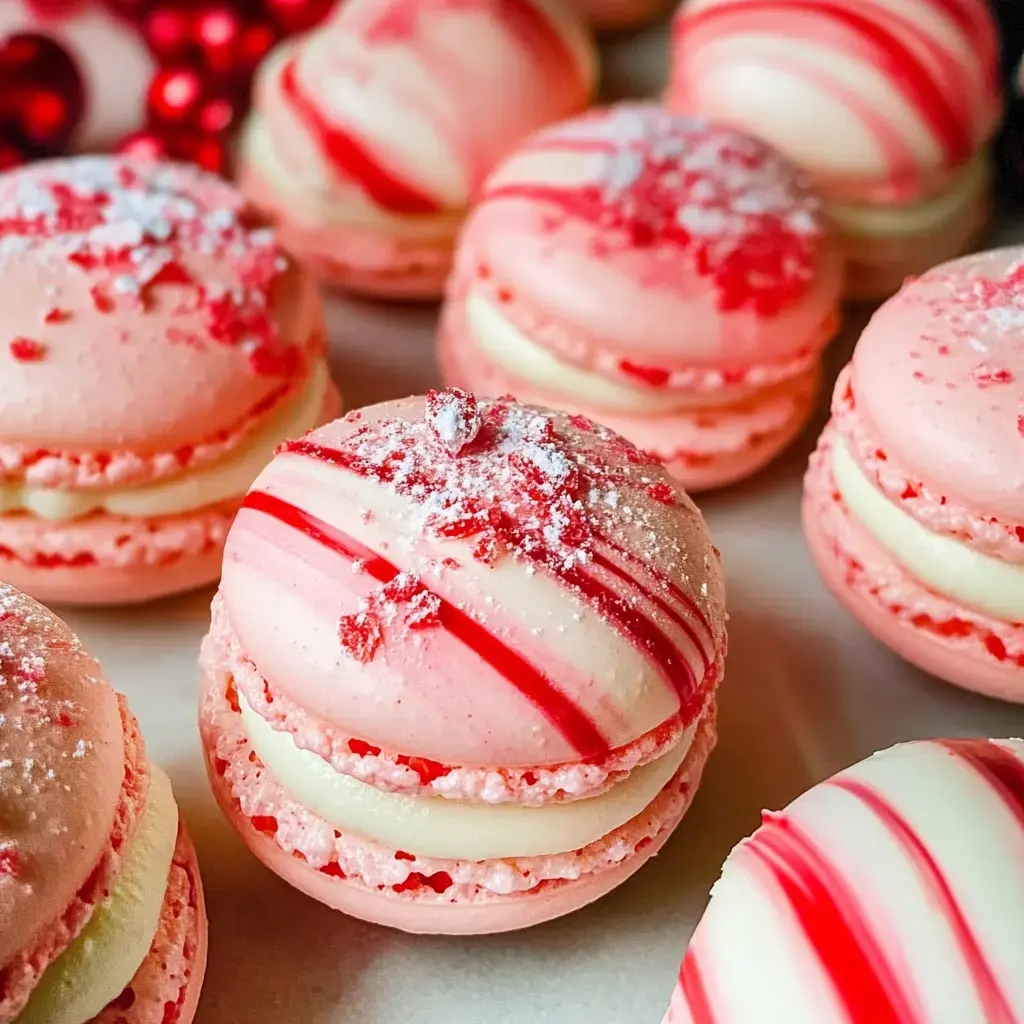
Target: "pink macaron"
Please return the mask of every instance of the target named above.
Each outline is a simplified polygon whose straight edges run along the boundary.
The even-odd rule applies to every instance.
[[[6,584],[0,584],[0,1003],[0,1022],[23,1024],[188,1024],[193,1019],[206,966],[207,926],[197,859],[165,775],[147,760],[137,722],[70,629],[45,608]]]
[[[0,576],[44,601],[98,604],[145,600],[209,583],[217,579],[224,536],[242,497],[279,442],[306,431],[338,408],[324,359],[320,306],[315,284],[284,257],[271,231],[248,226],[240,194],[221,180],[183,166],[99,156],[38,163],[0,177],[0,305],[6,311],[0,353]]]
[[[456,230],[487,173],[508,150],[535,129],[585,108],[592,96],[597,71],[594,44],[577,13],[557,0],[473,0],[452,4],[420,3],[415,0],[347,0],[323,27],[278,49],[261,67],[255,89],[254,111],[244,135],[239,172],[243,192],[275,221],[287,247],[325,280],[360,293],[406,299],[438,298],[448,274]]]
[[[811,552],[828,586],[868,630],[914,664],[948,681],[1006,699],[1024,701],[1024,315],[1024,248],[1009,248],[967,257],[941,266],[910,282],[874,315],[836,385],[832,414],[807,473],[803,510],[805,531]]]
[[[664,1024],[1012,1024],[1021,1019],[1024,989],[1024,744],[1020,739],[939,739],[902,744],[878,753],[816,785],[779,812],[764,812],[762,826],[732,850],[686,953]]]
[[[896,292],[906,277],[971,249],[983,233],[990,215],[990,142],[1002,115],[998,31],[987,0],[800,0],[689,0],[681,6],[674,25],[672,66],[666,101],[670,109],[735,125],[772,143],[812,175],[847,261],[847,293],[854,299],[881,300]]]
[[[338,910],[414,933],[484,933],[522,928],[570,912],[609,892],[657,852],[686,812],[715,739],[715,698],[726,646],[721,565],[697,508],[660,468],[622,438],[584,419],[452,390],[364,409],[287,445],[255,483],[229,536],[222,584],[203,651],[202,733],[212,785],[222,808],[255,854],[291,884]]]
[[[439,359],[446,382],[494,395],[513,393],[520,399],[587,415],[656,455],[689,490],[720,486],[750,475],[780,453],[804,426],[817,396],[820,354],[836,329],[841,280],[840,257],[827,240],[816,199],[795,169],[771,148],[740,132],[664,112],[651,104],[622,104],[583,115],[533,136],[494,172],[462,234],[440,329]]]

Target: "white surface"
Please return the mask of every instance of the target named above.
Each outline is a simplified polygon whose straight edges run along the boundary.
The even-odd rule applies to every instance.
[[[693,807],[664,852],[624,886],[590,909],[524,933],[471,939],[414,938],[342,917],[291,890],[254,861],[222,820],[207,789],[196,728],[197,652],[207,621],[210,591],[129,611],[65,613],[140,718],[153,758],[168,770],[199,849],[211,923],[210,966],[197,1024],[658,1024],[667,1005],[683,949],[730,846],[757,827],[761,808],[780,808],[810,785],[873,751],[901,740],[945,735],[1024,736],[1024,710],[960,692],[907,666],[862,631],[839,609],[818,580],[800,538],[798,509],[801,475],[827,407],[825,396],[813,427],[782,460],[745,484],[700,499],[726,563],[730,613],[730,653],[720,701],[720,741]],[[432,348],[433,309],[337,302],[330,317],[334,372],[349,407],[418,392],[435,383]],[[651,92],[659,80],[662,57],[656,33],[617,42],[605,73],[616,94]],[[857,317],[851,317],[851,328],[830,352],[829,386],[852,346]]]

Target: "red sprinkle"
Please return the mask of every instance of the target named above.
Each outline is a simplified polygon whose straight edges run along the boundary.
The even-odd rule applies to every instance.
[[[481,428],[482,422],[475,396],[461,389],[452,387],[443,391],[430,390],[426,399],[427,422],[433,434],[454,456],[475,439]]]
[[[663,387],[667,385],[670,379],[670,374],[667,370],[639,365],[623,359],[620,363],[620,369],[625,374],[636,378],[653,387]]]
[[[17,877],[21,872],[24,865],[22,856],[16,847],[12,845],[0,847],[0,878],[7,877]]]
[[[361,612],[342,616],[339,621],[338,634],[341,647],[345,653],[360,663],[369,663],[383,641],[383,637],[380,624],[375,616],[368,612]]]
[[[40,362],[46,357],[47,347],[39,341],[19,336],[12,340],[9,345],[11,353],[18,362]]]
[[[670,505],[674,504],[676,496],[674,489],[669,485],[663,482],[650,485],[647,490],[648,495],[654,500],[666,505]]]

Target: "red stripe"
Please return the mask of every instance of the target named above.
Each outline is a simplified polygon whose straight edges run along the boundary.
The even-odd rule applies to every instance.
[[[877,1024],[923,1024],[900,984],[846,880],[791,820],[782,815],[766,815],[763,827],[741,848],[759,859],[782,892],[828,977],[851,1022]]]
[[[1010,751],[994,742],[980,739],[948,740],[936,741],[966,762],[996,791],[1024,831],[1024,763]]]
[[[602,567],[641,588],[647,598],[653,602],[683,630],[699,652],[706,673],[711,669],[712,658],[696,632],[683,616],[659,595],[648,588],[641,586],[640,582],[599,553],[594,553],[594,561]],[[712,631],[706,618],[694,601],[666,575],[659,573],[651,566],[644,563],[642,567],[656,579],[658,584],[666,589],[676,601],[684,605],[702,627],[709,642],[713,643]],[[641,560],[631,552],[605,539],[601,538],[616,554],[634,564],[641,565]]]
[[[581,757],[592,757],[606,754],[611,748],[596,724],[549,679],[523,658],[462,611],[439,596],[441,626],[505,678],[544,715]],[[399,574],[398,568],[375,552],[332,526],[292,504],[266,492],[254,491],[245,498],[242,507],[267,515],[301,532],[323,546],[351,560],[363,560],[366,573],[384,584]]]
[[[819,43],[828,33],[824,26],[815,30],[813,19],[802,15],[811,14],[853,34],[871,47],[876,68],[888,77],[915,107],[940,140],[948,164],[965,163],[973,149],[967,126],[956,115],[941,86],[913,50],[903,44],[897,36],[871,19],[855,11],[826,5],[825,0],[733,0],[683,17],[681,31],[724,18],[749,19],[751,14],[779,14],[789,9],[793,14],[792,31]]]
[[[954,935],[984,1008],[986,1024],[1018,1024],[1018,1020],[1002,991],[944,873],[925,843],[896,809],[880,794],[867,785],[852,779],[840,777],[830,780],[828,784],[846,791],[870,808],[894,836],[914,863],[916,869],[944,914]]]
[[[341,174],[355,182],[380,207],[397,214],[410,215],[439,213],[442,208],[435,200],[410,183],[401,181],[384,168],[360,141],[340,128],[327,122],[316,105],[307,98],[298,84],[296,69],[296,62],[293,58],[283,67],[280,80],[282,91],[308,129],[316,136],[323,154]]]
[[[632,607],[626,599],[593,577],[577,569],[564,569],[551,559],[551,564],[542,563],[546,569],[580,593],[636,648],[646,655],[679,698],[680,711],[686,724],[690,724],[704,709],[706,702],[694,672],[684,654],[668,636],[648,617]]]
[[[692,945],[690,946],[683,960],[679,976],[679,984],[686,998],[686,1004],[694,1024],[715,1024],[715,1016]]]

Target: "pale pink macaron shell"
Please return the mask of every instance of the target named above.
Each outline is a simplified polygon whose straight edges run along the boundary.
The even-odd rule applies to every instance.
[[[0,846],[0,1014],[6,1019],[20,1010],[41,973],[76,937],[116,875],[125,845],[131,840],[144,798],[147,775],[137,726],[75,635],[45,608],[6,584],[0,584],[0,639],[4,644],[0,667],[8,684],[0,688],[0,713],[5,721],[0,735],[0,801],[6,809]]]
[[[32,455],[28,470],[39,483],[94,483],[97,471],[107,483],[137,480],[181,470],[175,456],[184,453],[192,464],[216,458],[236,442],[296,382],[290,377],[258,370],[247,344],[216,341],[210,335],[208,304],[193,304],[194,290],[174,282],[148,288],[145,304],[126,304],[106,313],[98,307],[92,288],[112,288],[111,273],[81,268],[66,258],[74,245],[65,234],[48,230],[45,237],[27,237],[27,229],[13,227],[0,246],[0,302],[7,311],[5,343],[23,337],[37,344],[37,356],[21,359],[6,343],[0,349],[5,385],[0,401],[0,466],[20,472],[19,453]],[[105,181],[118,169],[129,171],[138,182],[128,199],[144,209],[157,192],[170,192],[195,205],[202,214],[240,215],[244,204],[239,192],[221,180],[188,167],[109,158],[43,162],[0,177],[0,218],[32,221],[33,206],[49,187]],[[293,344],[308,358],[318,355],[322,343],[318,297],[310,280],[291,266],[271,285],[269,314],[280,341],[272,356]],[[252,251],[215,252],[201,240],[171,244],[171,261],[207,289],[239,287],[257,258]],[[32,452],[36,449],[101,456],[102,470],[50,465]],[[259,258],[274,260],[272,243]],[[130,213],[119,222],[123,228],[136,217]]]
[[[230,622],[244,650],[272,686],[319,717],[367,741],[404,754],[430,758],[447,765],[528,766],[577,761],[580,749],[502,677],[444,630],[423,630],[415,643],[389,644],[387,656],[359,665],[344,653],[338,638],[338,615],[358,605],[359,591],[371,592],[374,578],[331,569],[342,564],[304,531],[243,506],[228,538],[221,589]],[[669,484],[666,472],[613,434],[573,425],[565,415],[551,414],[571,449],[630,475],[616,484],[627,515],[604,506],[594,512],[603,530],[635,560],[640,577],[657,570],[695,610],[694,635],[700,645],[685,656],[699,662],[694,651],[702,648],[709,668],[696,672],[696,689],[684,714],[688,723],[701,710],[717,677],[724,640],[724,601],[719,561],[698,510]],[[470,574],[457,571],[430,580],[430,588],[460,607],[485,609],[489,629],[520,656],[544,668],[577,712],[598,723],[610,749],[637,740],[631,725],[639,711],[631,706],[618,709],[593,680],[562,661],[545,641],[509,624]],[[354,489],[367,483],[355,474],[322,465],[315,459],[285,451],[260,475],[249,495],[266,493],[301,510],[320,505],[328,494],[336,508],[362,508],[365,499],[382,522],[395,513],[384,506],[390,489],[374,483],[372,500]],[[337,449],[359,430],[391,421],[404,425],[422,423],[425,400],[417,398],[375,406],[311,432],[302,444]],[[381,695],[402,689],[401,699],[367,700],[368,686]],[[655,499],[644,490],[661,486],[670,504]],[[474,686],[464,687],[457,680],[473,676]]]
[[[840,260],[826,239],[817,201],[790,164],[753,138],[663,112],[651,104],[624,104],[591,112],[537,134],[498,166],[462,234],[449,299],[459,302],[470,289],[480,288],[514,320],[529,323],[528,337],[572,364],[622,379],[621,361],[672,373],[740,373],[798,362],[806,369],[829,339],[840,289]],[[687,207],[698,226],[690,243],[681,242],[677,227],[680,173],[711,184],[711,200],[693,198]],[[734,279],[761,277],[766,302],[777,298],[780,308],[771,316],[762,315]],[[785,237],[792,258],[772,257],[758,275],[745,255],[752,247],[766,253],[768,240]],[[707,229],[709,274],[699,271],[696,247]],[[742,154],[734,161],[710,160],[712,146]],[[756,212],[766,207],[777,215],[769,226]],[[642,379],[625,375],[629,383],[642,388]],[[753,202],[755,215],[737,212]],[[748,163],[758,170],[742,173]]]
[[[181,822],[174,852],[158,929],[148,955],[125,990],[88,1024],[190,1024],[195,1015],[205,975],[208,951],[208,928],[203,890],[196,853],[186,829]]]
[[[802,518],[805,538],[815,564],[829,590],[868,632],[910,663],[939,679],[1004,700],[1024,702],[1024,687],[1018,660],[1024,656],[1024,637],[1017,628],[983,617],[931,592],[907,574],[851,515],[839,500],[829,467],[828,443],[813,455],[805,483]],[[985,642],[990,636],[997,639],[996,649],[1010,654],[998,659]],[[948,635],[939,634],[935,627],[944,623],[955,624]]]
[[[919,478],[925,485],[960,505],[1013,524],[1024,524],[1024,409],[1021,399],[1024,376],[1024,248],[1006,248],[963,258],[941,266],[911,282],[876,313],[860,339],[852,361],[852,383],[861,419],[894,461]]]
[[[217,802],[247,846],[267,867],[292,886],[331,907],[364,920],[414,933],[429,934],[490,934],[525,928],[571,913],[604,896],[627,879],[660,850],[687,811],[699,785],[703,768],[716,740],[714,706],[702,720],[685,761],[666,788],[678,787],[681,795],[670,820],[659,821],[660,829],[615,865],[564,880],[544,882],[538,889],[508,894],[490,894],[460,899],[434,893],[424,887],[398,895],[384,887],[379,889],[316,869],[296,852],[286,851],[273,837],[263,833],[243,811],[237,797],[217,764],[217,698],[213,691],[221,681],[215,673],[206,676],[201,723],[208,772]],[[621,831],[628,832],[629,822]]]

